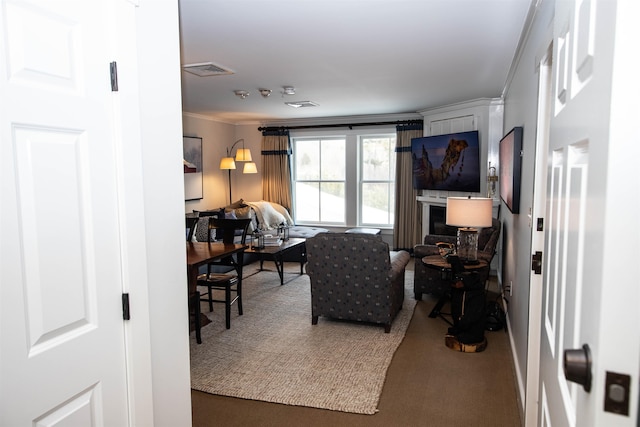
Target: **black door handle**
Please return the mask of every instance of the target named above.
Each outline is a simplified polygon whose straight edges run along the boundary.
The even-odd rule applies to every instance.
[[[586,392],[590,392],[592,379],[591,367],[592,367],[591,353],[588,344],[584,344],[581,349],[572,349],[564,351],[564,372],[566,380],[582,385]]]

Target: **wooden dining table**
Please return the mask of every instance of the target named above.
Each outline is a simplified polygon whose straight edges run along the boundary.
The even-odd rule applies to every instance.
[[[186,242],[188,285],[188,296],[190,303],[194,309],[196,340],[199,345],[201,342],[200,323],[200,295],[197,289],[197,279],[200,267],[210,263],[236,254],[236,264],[235,268],[238,276],[238,286],[241,286],[244,250],[249,246],[242,244],[226,244],[218,242]]]

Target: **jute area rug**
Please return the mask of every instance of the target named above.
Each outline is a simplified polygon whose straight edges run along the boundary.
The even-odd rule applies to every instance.
[[[412,298],[413,271],[406,271],[404,305],[392,325],[391,332],[386,334],[382,326],[332,320],[321,317],[316,327],[311,325],[310,281],[308,275],[299,275],[299,264],[287,263],[285,267],[285,286],[280,286],[276,271],[262,271],[254,275],[256,268],[252,265],[245,267],[245,278],[243,282],[243,316],[238,316],[236,305],[232,306],[231,330],[224,327],[224,305],[214,303],[214,313],[208,313],[208,306],[204,302],[201,309],[213,321],[202,329],[202,344],[195,343],[195,334],[190,335],[192,389],[214,394],[290,405],[303,406],[361,414],[375,414],[388,367],[396,350],[403,339],[417,302]]]

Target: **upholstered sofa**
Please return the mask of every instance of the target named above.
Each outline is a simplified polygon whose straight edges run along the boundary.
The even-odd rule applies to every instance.
[[[279,204],[262,200],[255,202],[248,202],[241,199],[226,206],[215,209],[203,211],[195,211],[191,214],[199,217],[192,240],[204,242],[208,241],[209,221],[207,217],[212,216],[219,218],[244,219],[250,217],[251,221],[247,232],[251,234],[255,229],[265,234],[277,232],[278,227],[284,225],[288,227],[288,233],[290,238],[309,238],[321,232],[327,232],[328,230],[320,227],[296,225],[286,208]],[[298,251],[289,251],[283,256],[283,261],[296,262],[303,262],[306,255],[303,249],[302,253]],[[244,263],[248,264],[258,259],[250,254],[245,254]],[[212,236],[212,240],[221,240],[222,236]],[[236,243],[240,243],[241,236],[236,237]]]
[[[255,230],[259,230],[264,233],[275,232],[279,226],[286,225],[288,228],[289,237],[300,238],[309,238],[321,232],[327,232],[327,229],[318,227],[296,225],[286,208],[279,204],[262,200],[254,202],[249,202],[241,199],[226,206],[215,209],[203,211],[194,211],[194,214],[200,216],[194,235],[195,241],[208,241],[207,235],[208,229],[208,221],[207,216],[215,216],[221,218],[235,218],[239,219],[250,218],[251,222],[248,231],[249,235]]]
[[[439,248],[436,243],[445,243],[456,244],[456,236],[444,235],[425,235],[423,244],[414,245],[415,268],[414,281],[414,294],[416,300],[421,300],[423,293],[430,294],[434,294],[439,296],[449,291],[450,281],[444,279],[439,271],[426,267],[420,260],[426,256],[439,254]],[[491,227],[484,228],[479,231],[478,242],[478,250],[477,255],[478,259],[483,260],[490,264],[496,251],[501,229],[501,223],[499,219],[493,218]],[[483,283],[487,280],[490,269],[486,268],[479,272]]]
[[[376,235],[352,233],[320,233],[306,240],[307,258],[306,271],[310,278],[311,286],[311,305],[312,324],[317,324],[319,316],[348,320],[367,322],[383,325],[386,333],[390,332],[391,324],[403,304],[404,298],[404,284],[405,268],[410,259],[410,254],[405,251],[390,252],[388,244]]]

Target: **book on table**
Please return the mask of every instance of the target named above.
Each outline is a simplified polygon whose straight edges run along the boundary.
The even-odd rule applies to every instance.
[[[281,245],[282,241],[281,237],[276,235],[277,236],[269,235],[265,235],[264,238],[264,245],[267,246],[277,246]]]

